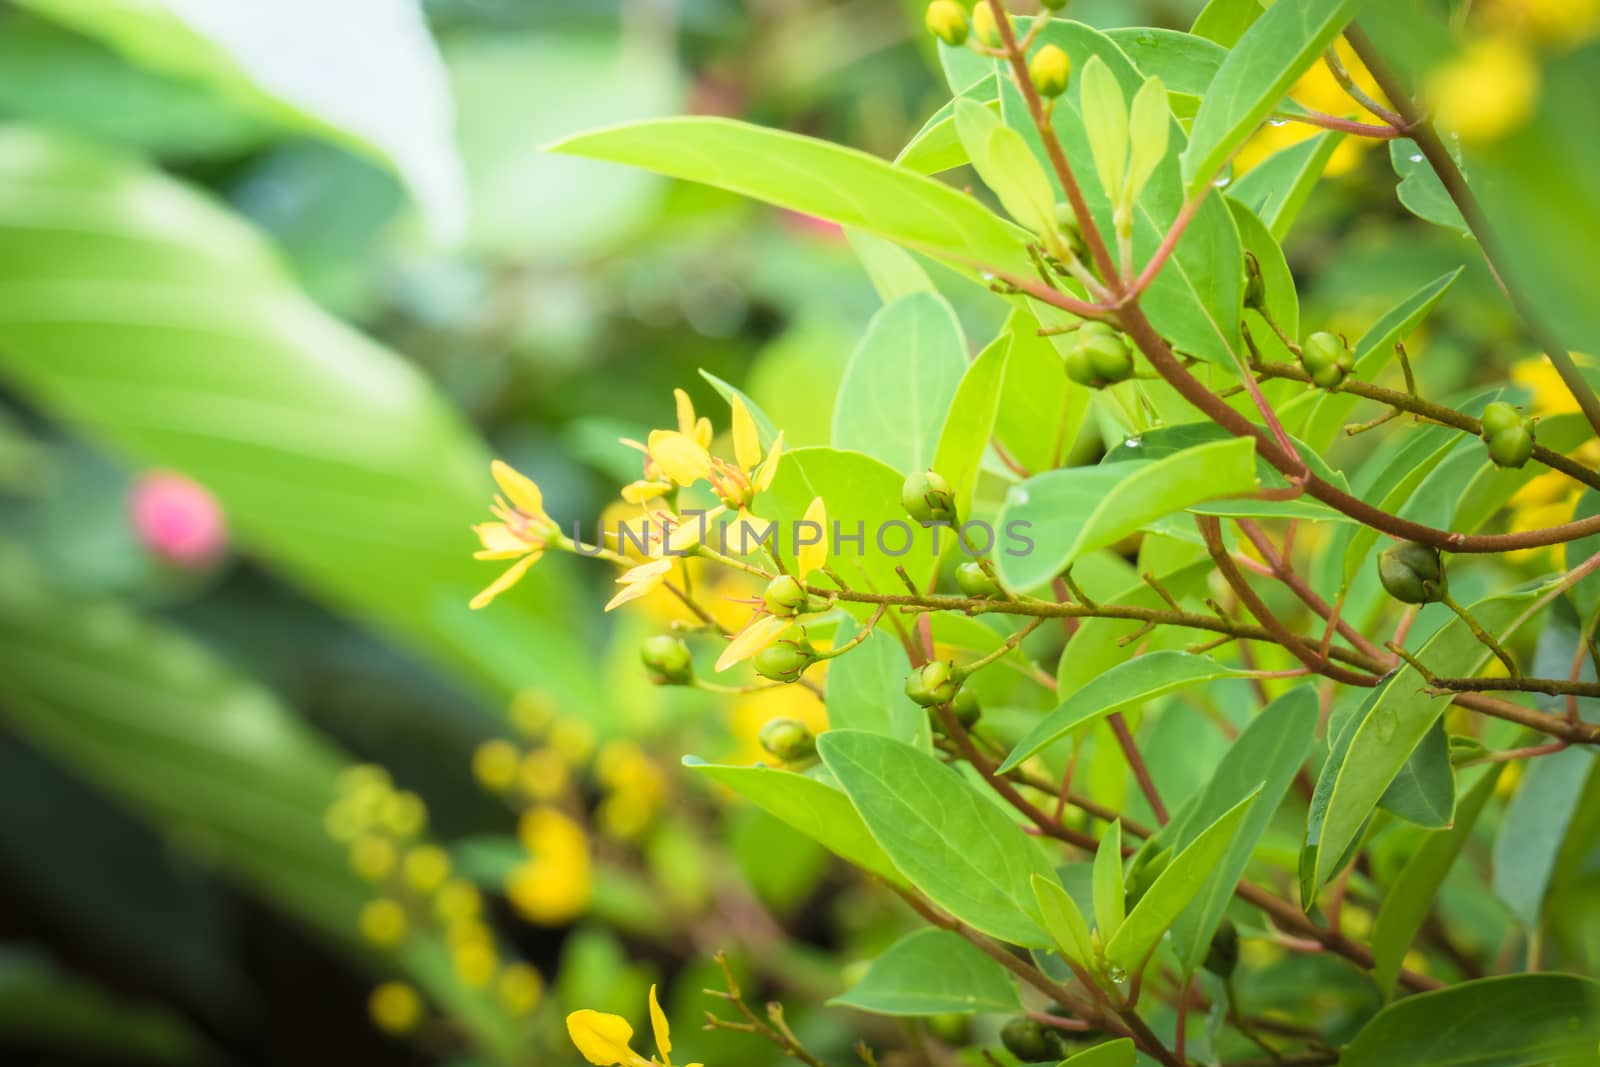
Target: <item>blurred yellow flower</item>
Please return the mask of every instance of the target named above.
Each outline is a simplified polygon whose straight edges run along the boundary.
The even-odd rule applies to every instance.
[[[458,878],[449,880],[439,888],[434,900],[435,914],[447,925],[460,921],[474,919],[481,913],[482,901],[478,889],[467,881]]]
[[[1509,501],[1510,517],[1509,532],[1520,532],[1562,524],[1571,520],[1583,488],[1563,474],[1549,469],[1537,475],[1522,486]],[[1543,417],[1578,412],[1579,406],[1552,365],[1541,355],[1516,361],[1511,368],[1512,383],[1530,391],[1531,400],[1528,406],[1530,414]],[[1557,546],[1518,550],[1507,554],[1510,559],[1524,560],[1545,557],[1558,562],[1563,556],[1564,548]],[[1600,441],[1590,439],[1574,455],[1584,464],[1593,467],[1600,458]],[[1574,359],[1582,365],[1590,363],[1589,357],[1574,354]]]
[[[556,799],[566,792],[571,779],[569,764],[563,754],[553,747],[542,747],[532,750],[523,757],[518,772],[518,787],[523,794],[532,800],[545,801]]]
[[[410,928],[405,910],[399,902],[388,898],[377,898],[364,905],[358,917],[358,924],[362,937],[370,943],[379,947],[393,947],[405,939]]]
[[[521,754],[516,746],[505,739],[491,739],[479,745],[473,754],[472,765],[473,776],[484,789],[496,793],[508,791],[515,782]]]
[[[647,1059],[631,1049],[630,1045],[633,1034],[632,1026],[620,1016],[584,1009],[573,1012],[566,1017],[569,1035],[583,1057],[598,1067],[672,1067],[669,1024],[659,1004],[656,987],[652,985],[649,994],[649,1011],[659,1059]],[[704,1067],[700,1064],[690,1064],[685,1067]]]
[[[491,941],[487,939],[472,939],[463,941],[452,948],[451,953],[452,968],[463,984],[475,989],[486,988],[493,978],[498,967],[498,957]]]
[[[1351,117],[1359,121],[1376,122],[1343,88],[1324,61],[1312,64],[1290,89],[1290,97],[1307,109],[1340,117]],[[1243,174],[1277,152],[1325,132],[1318,127],[1298,122],[1266,123],[1250,138],[1235,156],[1233,163],[1235,175]],[[1324,172],[1330,178],[1350,172],[1376,141],[1351,135],[1345,137],[1331,155]],[[1355,85],[1379,103],[1386,101],[1376,83],[1349,45],[1341,39],[1335,47],[1341,64]]]
[[[517,583],[542,555],[548,542],[559,531],[544,511],[542,493],[536,483],[500,460],[493,460],[491,471],[504,496],[497,495],[491,510],[499,521],[473,526],[482,546],[474,558],[486,560],[516,559],[515,563],[469,603],[474,610],[487,606],[498,595]]]
[[[396,791],[384,798],[379,813],[380,822],[391,833],[402,838],[409,838],[421,833],[427,826],[427,809],[419,795],[409,791]]]
[[[379,1029],[392,1034],[404,1034],[413,1031],[421,1021],[424,1010],[422,998],[415,988],[405,982],[391,981],[380,984],[371,991],[368,1003],[369,1016]]]
[[[514,1017],[526,1016],[536,1010],[543,998],[544,980],[538,970],[525,963],[513,963],[502,970],[496,985],[496,994],[503,1009]]]
[[[587,908],[592,890],[592,871],[587,834],[579,824],[555,808],[539,807],[525,812],[519,822],[518,835],[530,858],[511,871],[506,884],[507,898],[523,917],[539,925],[554,926],[564,925],[581,915]]]
[[[535,687],[519,691],[514,697],[510,707],[510,718],[513,725],[523,736],[532,739],[542,736],[555,719],[556,709],[554,699],[546,692]]]
[[[350,853],[350,864],[353,871],[364,880],[375,882],[385,879],[394,869],[397,857],[396,849],[390,839],[377,835],[360,836],[352,845]]]
[[[1484,24],[1501,31],[1520,34],[1554,45],[1576,45],[1593,38],[1600,29],[1600,0],[1481,0],[1478,13]]]
[[[431,894],[445,883],[451,872],[451,863],[448,853],[437,845],[423,844],[408,850],[403,862],[404,876],[411,889],[420,894]]]
[[[1457,133],[1463,141],[1480,143],[1500,139],[1524,124],[1533,114],[1539,93],[1540,71],[1536,59],[1525,45],[1510,35],[1482,36],[1468,43],[1456,57],[1433,71],[1428,77],[1423,94],[1431,106],[1436,121],[1444,128]]]

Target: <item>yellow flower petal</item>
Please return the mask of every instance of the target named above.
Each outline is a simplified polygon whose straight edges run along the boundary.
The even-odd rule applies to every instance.
[[[604,610],[608,612],[619,606],[648,595],[663,584],[675,561],[671,558],[659,558],[630,569],[618,578],[618,583],[626,586],[606,604]]]
[[[672,490],[672,484],[645,479],[641,479],[624,486],[621,492],[622,499],[629,503],[643,505],[649,501],[665,495]]]
[[[568,1014],[567,1025],[570,1038],[583,1056],[592,1064],[602,1067],[631,1066],[641,1059],[629,1046],[633,1031],[627,1021],[620,1016],[583,1009]]]
[[[515,563],[498,577],[493,583],[473,598],[469,605],[471,609],[478,610],[488,605],[500,594],[521,580],[528,570],[541,556],[543,552],[535,550],[531,552]]]
[[[648,998],[650,1018],[658,1051],[664,1058],[670,1055],[671,1047],[669,1032],[669,1023],[659,1004],[656,985],[652,984]]]
[[[664,475],[677,485],[688,486],[709,476],[711,463],[708,451],[696,441],[683,433],[658,430],[651,432],[648,443],[649,454]]]
[[[828,558],[828,526],[826,508],[822,498],[816,496],[808,507],[801,522],[815,525],[822,532],[817,543],[803,545],[797,552],[797,568],[799,577],[803,581],[812,572],[824,565]],[[808,529],[807,536],[812,532]]]
[[[730,400],[732,415],[732,430],[735,458],[740,469],[747,471],[754,469],[761,461],[761,454],[759,434],[756,424],[743,400],[736,393]]]
[[[542,492],[534,482],[507,464],[497,459],[492,462],[491,471],[497,483],[513,506],[527,516],[544,518]]]
[[[756,492],[762,492],[769,488],[775,476],[782,452],[783,440],[783,433],[780,431],[765,459],[752,478],[753,487]]]
[[[714,434],[710,419],[702,416],[695,424],[691,436],[703,449],[709,449],[712,443]]]
[[[528,552],[535,546],[516,534],[507,524],[500,522],[477,524],[472,529],[478,537],[483,548],[474,554],[475,559],[509,559],[518,557]]]
[[[686,436],[692,437],[695,431],[696,415],[691,399],[683,389],[674,389],[677,425],[679,432]]]
[[[720,672],[754,656],[777,640],[794,623],[793,619],[767,615],[761,615],[750,622],[730,643],[716,662],[714,670]]]

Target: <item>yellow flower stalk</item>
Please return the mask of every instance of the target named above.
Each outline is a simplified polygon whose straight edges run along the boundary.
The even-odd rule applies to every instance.
[[[672,1067],[669,1024],[659,1004],[656,987],[652,985],[649,994],[649,1011],[659,1059],[648,1059],[630,1049],[634,1030],[622,1016],[585,1009],[572,1012],[567,1018],[569,1036],[584,1058],[598,1067]],[[696,1062],[685,1067],[704,1067]]]
[[[491,560],[515,559],[515,563],[470,602],[470,607],[475,610],[485,607],[497,596],[517,583],[540,558],[549,542],[558,532],[554,523],[544,511],[542,493],[536,483],[500,460],[494,460],[490,469],[503,495],[497,495],[491,510],[499,521],[473,526],[483,548],[474,555],[476,559]]]

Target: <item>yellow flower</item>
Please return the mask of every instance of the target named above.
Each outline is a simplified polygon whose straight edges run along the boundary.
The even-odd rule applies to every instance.
[[[360,912],[358,922],[361,934],[370,943],[379,947],[392,947],[400,943],[407,935],[409,925],[404,908],[397,901],[387,898],[378,898],[367,903]]]
[[[782,435],[780,431],[769,451],[763,457],[758,428],[747,406],[737,394],[730,399],[735,464],[713,458],[710,479],[713,488],[725,506],[738,512],[742,518],[752,519],[749,510],[758,494],[769,488],[775,476],[782,451]]]
[[[630,1044],[633,1034],[632,1026],[620,1016],[584,1009],[568,1014],[567,1021],[569,1035],[583,1057],[598,1067],[672,1067],[669,1024],[659,1004],[656,988],[653,984],[649,994],[649,1010],[652,1027],[660,1059],[647,1059],[631,1049]],[[690,1064],[686,1067],[704,1067],[700,1064]]]
[[[470,939],[457,944],[451,951],[452,966],[458,978],[470,988],[479,989],[486,987],[493,978],[498,967],[498,956],[490,939]]]
[[[623,573],[616,581],[625,587],[607,603],[604,610],[608,612],[622,605],[646,596],[663,586],[678,561],[701,543],[712,522],[724,511],[721,505],[707,511],[682,518],[663,512],[656,513],[647,529],[651,558]]]
[[[478,746],[473,755],[472,762],[473,776],[483,788],[491,792],[504,793],[514,784],[520,757],[518,747],[504,739],[491,739]]]
[[[1525,46],[1508,35],[1482,36],[1468,44],[1457,57],[1434,71],[1428,78],[1425,95],[1432,104],[1436,120],[1446,129],[1456,132],[1464,142],[1496,141],[1523,125],[1534,112],[1539,92],[1540,72],[1537,62]]]
[[[1319,61],[1306,70],[1291,88],[1289,95],[1294,101],[1311,110],[1372,123],[1379,121],[1367,114],[1340,85],[1325,62]],[[1278,151],[1325,132],[1316,126],[1290,121],[1275,125],[1269,123],[1261,127],[1239,151],[1233,164],[1236,175],[1244,173]],[[1376,141],[1351,135],[1344,138],[1333,152],[1325,169],[1327,177],[1336,177],[1352,170]],[[1347,43],[1341,39],[1336,46],[1337,56],[1354,83],[1381,104],[1385,99],[1372,77]]]
[[[351,845],[350,858],[351,869],[365,881],[377,882],[386,878],[394,868],[397,856],[393,843],[385,837],[374,835],[363,835]]]
[[[391,1034],[404,1034],[413,1031],[421,1020],[424,1009],[422,998],[415,988],[404,982],[393,981],[382,984],[373,989],[368,1002],[369,1014],[373,1022],[379,1029]]]
[[[496,983],[496,993],[502,1007],[513,1017],[521,1017],[531,1014],[543,999],[544,981],[538,970],[525,963],[516,963],[505,967]]]
[[[476,887],[462,879],[449,879],[439,890],[434,899],[435,914],[447,925],[476,919],[482,909],[482,899]]]
[[[1600,0],[1489,0],[1481,5],[1481,16],[1486,24],[1510,32],[1523,34],[1552,44],[1577,45],[1593,37],[1600,28]]]
[[[664,557],[638,565],[625,572],[617,579],[617,583],[624,586],[604,607],[604,611],[608,612],[622,605],[648,595],[663,586],[671,572],[675,562],[674,558]]]
[[[437,845],[425,844],[411,849],[404,858],[404,872],[407,882],[413,890],[421,894],[429,894],[440,888],[452,872],[449,854]]]
[[[511,872],[506,883],[507,896],[515,908],[529,921],[546,926],[562,925],[581,915],[587,907],[592,889],[592,869],[587,836],[582,827],[556,808],[543,807],[527,810],[519,824],[518,835],[531,857]]]
[[[518,781],[521,792],[532,799],[546,801],[557,798],[565,792],[570,782],[570,774],[568,762],[560,752],[550,746],[530,751],[523,759],[518,772]]]
[[[558,533],[554,523],[544,511],[542,493],[536,483],[500,460],[494,460],[490,469],[504,496],[497,495],[491,510],[499,521],[473,526],[482,546],[474,558],[488,560],[515,559],[515,563],[488,587],[472,599],[470,606],[476,610],[488,605],[498,595],[517,583],[542,555],[548,542]]]
[[[734,637],[715,664],[715,670],[721,672],[756,655],[773,644],[791,627],[796,624],[800,616],[775,616],[759,610],[746,627]],[[809,575],[826,563],[828,556],[828,525],[825,505],[821,497],[814,497],[806,512],[801,524],[812,524],[823,532],[817,543],[804,545],[797,551],[796,576],[803,585]]]

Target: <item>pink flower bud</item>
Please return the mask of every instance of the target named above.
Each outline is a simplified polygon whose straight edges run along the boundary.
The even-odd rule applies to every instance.
[[[139,476],[129,494],[130,516],[140,541],[152,553],[171,565],[187,570],[201,570],[214,564],[221,558],[226,546],[226,529],[222,509],[215,498],[205,487],[181,474],[170,471],[152,471]]]

